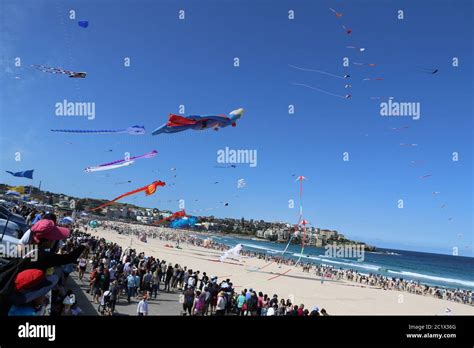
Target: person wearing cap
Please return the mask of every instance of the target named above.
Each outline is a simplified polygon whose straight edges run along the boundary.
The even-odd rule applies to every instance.
[[[11,304],[8,314],[9,316],[28,315],[44,315],[45,308],[48,303],[48,299],[46,296],[56,285],[59,279],[57,275],[46,276],[45,270],[35,269],[28,269],[18,273],[14,279],[12,292],[9,297],[9,301]]]
[[[216,316],[221,316],[225,315],[226,302],[225,295],[224,291],[220,291],[218,294],[217,302],[216,307]]]

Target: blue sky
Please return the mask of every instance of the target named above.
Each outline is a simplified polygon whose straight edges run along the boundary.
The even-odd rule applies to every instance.
[[[77,196],[109,199],[160,178],[170,184],[151,197],[135,196],[122,202],[177,211],[179,199],[185,199],[187,211],[210,208],[207,213],[217,216],[298,222],[298,209],[288,209],[288,199],[298,199],[298,186],[292,175],[304,175],[304,217],[317,227],[335,229],[347,236],[385,247],[447,253],[456,245],[462,255],[472,256],[473,221],[472,182],[472,51],[473,4],[469,1],[214,1],[68,1],[3,1],[0,6],[2,14],[1,126],[1,182],[13,185],[30,184],[27,179],[13,178],[3,171],[35,169],[34,186],[42,182],[43,189]],[[151,131],[165,122],[169,113],[177,113],[179,104],[185,105],[187,114],[223,114],[242,106],[247,111],[236,127],[212,131],[151,136]],[[380,102],[369,98],[374,96],[394,96],[396,101],[421,103],[421,118],[417,122],[408,118],[379,116]],[[227,148],[257,150],[258,166],[216,169],[217,150]],[[138,156],[154,149],[159,151],[157,158],[138,161],[132,166],[98,174],[84,174],[83,168],[120,159],[126,151]],[[116,129],[143,124],[149,133],[143,136],[119,135],[91,136],[51,133],[50,129]],[[96,103],[96,119],[55,116],[55,104],[64,100]],[[290,84],[302,83],[345,95],[344,80],[288,68],[289,64],[340,74],[349,73],[352,98],[347,100]],[[79,81],[29,68],[32,63],[88,72],[87,78]],[[345,56],[352,62],[376,63],[377,67],[341,66]],[[420,67],[438,67],[440,73],[432,75],[420,73]],[[90,20],[88,29],[78,27],[77,20]],[[349,45],[367,48],[362,54],[345,47]],[[244,177],[247,186],[238,190],[236,181]],[[344,14],[340,19],[329,11],[329,6]],[[340,26],[344,24],[354,30],[349,37]],[[383,77],[384,81],[361,81],[367,77]],[[390,127],[410,126],[401,132],[390,131]],[[399,143],[416,143],[419,147],[403,148]],[[405,20],[397,20],[397,10],[404,10]],[[22,67],[14,67],[14,57],[21,57]],[[451,67],[452,57],[459,57],[459,67]],[[459,162],[451,161],[452,152],[459,152]],[[76,10],[76,20],[69,19],[69,9]],[[178,20],[178,10],[185,10],[185,20]],[[295,10],[295,20],[288,20],[288,10]],[[295,105],[296,114],[288,115],[289,104]],[[240,58],[240,68],[233,67],[234,56]],[[124,67],[124,57],[131,58],[131,67]],[[404,209],[397,209],[397,200],[404,199]],[[20,151],[23,159],[16,163],[14,153]],[[349,162],[343,162],[343,152],[349,152]],[[411,160],[424,161],[413,168]],[[129,185],[113,185],[131,179]],[[424,174],[433,174],[429,179],[419,179]],[[434,198],[432,191],[442,192]]]

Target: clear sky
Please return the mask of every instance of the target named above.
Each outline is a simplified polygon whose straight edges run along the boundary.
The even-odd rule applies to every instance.
[[[293,175],[306,175],[303,201],[305,218],[317,227],[335,229],[346,236],[384,247],[448,253],[457,245],[461,255],[472,256],[473,226],[472,101],[473,1],[67,1],[0,1],[1,96],[0,103],[1,169],[0,182],[15,185],[30,184],[31,180],[12,177],[3,171],[35,170],[33,184],[47,190],[78,196],[110,199],[160,178],[169,184],[150,197],[139,194],[122,202],[177,211],[179,198],[185,200],[186,210],[209,209],[201,215],[298,222],[298,186]],[[242,107],[247,111],[236,127],[212,131],[150,136],[153,129],[166,122],[168,113],[179,113],[179,105],[185,105],[186,114],[221,114]],[[380,117],[380,101],[369,99],[375,96],[393,96],[397,102],[421,102],[421,118]],[[227,169],[217,168],[217,150],[228,148],[257,150],[257,167],[246,164]],[[153,159],[139,160],[131,166],[97,174],[84,173],[83,168],[121,159],[125,151],[138,156],[155,149],[160,153]],[[148,130],[146,136],[53,134],[49,129],[118,129],[141,124]],[[55,116],[55,104],[64,101],[96,103],[96,118]],[[87,78],[79,80],[37,71],[32,63],[87,72]],[[317,73],[291,69],[288,64],[339,74],[350,74],[348,81]],[[339,98],[290,83],[303,83],[339,94],[352,93],[352,99]],[[423,74],[423,68],[439,68],[437,74]],[[77,20],[89,20],[89,28],[79,28]],[[237,188],[237,179],[245,178],[246,188]],[[383,81],[361,81],[368,77],[384,77]],[[343,57],[350,57],[351,67],[343,67]],[[376,67],[358,66],[353,63],[376,63]],[[295,10],[295,20],[288,20],[288,10]],[[417,143],[418,147],[401,147],[399,143]],[[68,19],[70,9],[77,11],[75,20]],[[294,210],[288,207],[289,198],[297,201]],[[185,10],[185,20],[178,19],[178,10]],[[452,152],[459,152],[459,162],[452,161]],[[354,31],[349,36],[344,32],[342,24]],[[459,67],[452,67],[453,57],[459,58]],[[295,114],[288,114],[289,104],[295,105]],[[363,53],[346,46],[366,47]],[[338,19],[328,7],[344,14]],[[404,20],[397,19],[399,9],[404,10]],[[124,67],[124,57],[130,57],[130,67]],[[21,67],[15,67],[15,57],[21,58]],[[240,58],[240,67],[234,67],[234,57]],[[396,206],[401,198],[405,202],[402,210]],[[15,161],[15,152],[21,152],[21,161]],[[349,152],[349,161],[343,161],[343,152]],[[390,128],[409,126],[398,132]],[[409,161],[423,161],[415,167]],[[131,179],[133,183],[115,185]],[[351,89],[343,88],[350,81]]]

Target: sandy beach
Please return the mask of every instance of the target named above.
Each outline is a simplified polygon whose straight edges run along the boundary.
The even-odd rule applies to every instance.
[[[173,242],[150,238],[147,243],[139,241],[136,236],[122,235],[110,229],[100,227],[95,229],[89,229],[88,232],[95,236],[102,237],[109,241],[115,242],[125,248],[130,246],[140,252],[157,257],[173,264],[177,263],[183,266],[206,273],[210,276],[217,276],[221,279],[230,278],[234,285],[236,291],[251,288],[266,293],[271,297],[275,292],[281,298],[290,298],[294,304],[304,303],[306,307],[316,306],[326,309],[331,315],[445,315],[446,308],[452,309],[451,315],[474,315],[474,310],[471,306],[440,299],[397,291],[381,289],[343,280],[325,280],[322,285],[320,279],[313,274],[304,273],[295,267],[283,265],[279,267],[276,263],[270,263],[259,259],[242,257],[238,259],[229,258],[224,262],[218,261],[221,252],[184,243],[179,244],[182,249],[166,247],[166,244],[175,246]]]

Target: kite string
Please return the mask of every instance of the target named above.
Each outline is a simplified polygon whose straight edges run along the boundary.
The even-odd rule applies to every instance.
[[[289,64],[287,65],[290,67],[298,70],[314,72],[324,74],[332,77],[344,79],[346,77],[338,75],[337,75],[323,71],[318,70],[314,69],[304,68],[299,67]]]
[[[292,83],[293,85],[306,87],[311,89],[316,90],[323,93],[337,97],[345,99],[347,98],[346,96],[335,94],[321,89],[304,84],[296,83]]]

